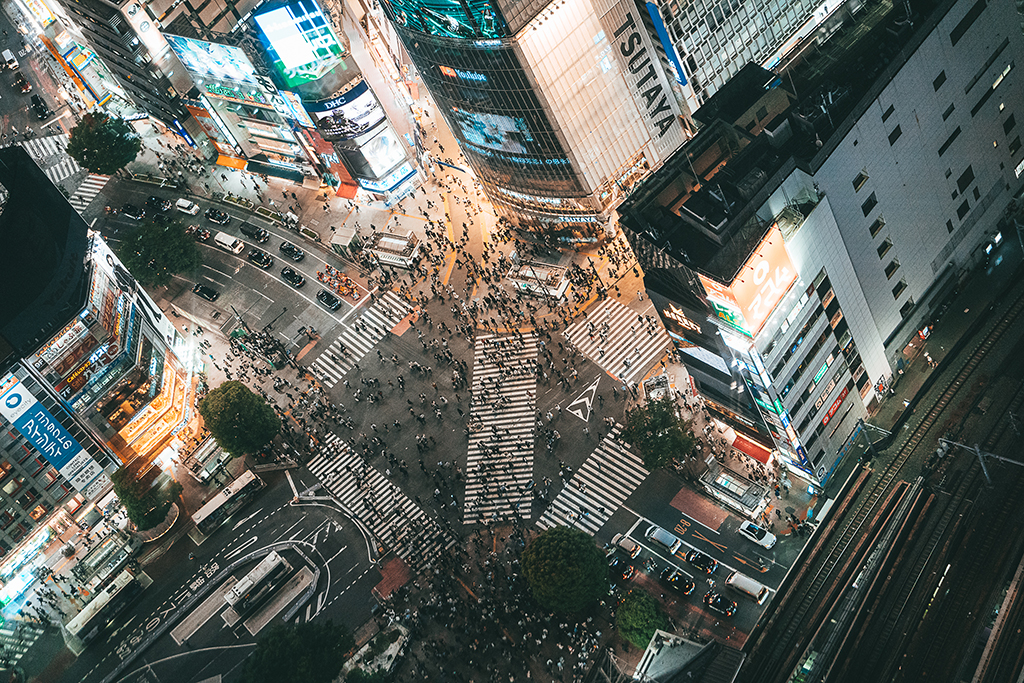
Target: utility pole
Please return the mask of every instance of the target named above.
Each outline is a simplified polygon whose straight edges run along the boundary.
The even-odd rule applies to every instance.
[[[949,440],[940,438],[939,442],[949,447],[956,446],[972,452],[976,455],[982,468],[983,473],[989,486],[993,485],[985,460],[987,458],[993,458],[999,461],[1020,466],[1024,466],[1024,462],[1001,456],[996,454],[981,450],[979,445],[970,446]]]

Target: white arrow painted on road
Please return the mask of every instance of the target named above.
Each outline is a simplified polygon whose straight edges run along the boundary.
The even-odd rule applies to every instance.
[[[576,416],[585,422],[589,420],[594,399],[595,401],[597,389],[601,378],[600,375],[590,387],[589,387],[576,399],[566,408],[567,412]]]
[[[224,556],[225,559],[230,559],[235,556],[239,554],[244,550],[257,542],[258,542],[258,536],[253,536],[253,537],[244,542],[236,549],[232,551]]]
[[[258,510],[253,513],[247,517],[238,521],[233,527],[232,530],[236,530],[246,522],[254,517],[260,513],[260,510]]]

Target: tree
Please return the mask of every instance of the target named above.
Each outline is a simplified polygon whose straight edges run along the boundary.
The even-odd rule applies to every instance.
[[[676,458],[682,458],[690,455],[696,444],[696,438],[692,431],[690,422],[679,417],[675,403],[668,395],[658,399],[649,401],[628,411],[622,438],[637,449],[642,456],[646,469],[651,470],[663,467]]]
[[[82,117],[81,122],[72,129],[66,152],[83,167],[94,173],[110,175],[123,168],[136,158],[141,149],[141,139],[131,126],[122,119],[110,116],[103,112],[91,112]]]
[[[355,644],[352,634],[346,629],[329,620],[325,622],[309,622],[298,624],[278,624],[270,628],[259,639],[255,650],[246,663],[244,680],[248,683],[329,683],[338,677],[348,654]]]
[[[145,286],[165,286],[175,274],[190,272],[201,265],[201,255],[193,239],[185,233],[183,225],[176,221],[158,223],[151,221],[145,221],[131,230],[117,248],[118,257],[136,279]]]
[[[369,672],[361,668],[354,668],[345,678],[345,683],[388,683],[391,678],[388,674],[380,670]]]
[[[550,528],[533,540],[523,553],[522,568],[535,598],[544,608],[557,612],[577,612],[591,605],[608,592],[608,571],[604,555],[588,534],[572,528],[560,526]]]
[[[222,448],[234,457],[256,452],[271,441],[280,430],[281,421],[265,400],[239,381],[227,381],[211,391],[200,402],[199,411],[207,428]]]
[[[625,640],[640,648],[646,648],[657,630],[667,630],[669,626],[668,618],[661,610],[659,604],[647,593],[639,589],[635,589],[626,594],[620,603],[616,615],[616,626],[619,633]]]
[[[169,484],[163,487],[152,487],[148,481],[138,479],[130,470],[123,466],[111,475],[114,492],[123,505],[130,520],[141,531],[148,530],[163,522],[172,503],[178,499],[183,488],[180,483],[172,480]]]

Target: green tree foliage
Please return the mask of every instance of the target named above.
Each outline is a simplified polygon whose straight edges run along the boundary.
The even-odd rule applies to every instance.
[[[384,672],[379,670],[368,672],[361,668],[355,668],[346,676],[345,683],[387,683],[391,680],[391,676]]]
[[[182,490],[181,484],[175,481],[163,487],[153,487],[146,481],[137,479],[132,472],[123,466],[111,475],[114,492],[125,507],[127,515],[140,531],[148,530],[163,522],[171,505],[178,499]]]
[[[522,568],[536,599],[544,608],[557,612],[577,612],[593,604],[608,591],[608,571],[604,554],[598,549],[589,535],[573,528],[559,526],[550,528],[533,540],[523,553]]]
[[[329,683],[337,678],[348,655],[355,643],[353,636],[348,630],[329,621],[323,622],[310,622],[298,624],[278,624],[266,630],[259,639],[255,650],[246,663],[244,680],[248,683]]]
[[[83,117],[80,123],[71,130],[67,153],[83,167],[94,173],[110,175],[123,168],[136,158],[141,149],[141,139],[131,126],[122,119],[110,116],[103,112],[90,112]]]
[[[146,286],[165,286],[175,274],[185,273],[193,270],[201,265],[201,255],[193,238],[185,234],[183,225],[176,221],[164,223],[145,221],[132,229],[117,247],[117,255],[136,280]]]
[[[634,589],[625,595],[619,605],[616,615],[616,626],[620,636],[632,644],[645,649],[657,630],[667,630],[669,626],[668,618],[661,610],[659,604],[647,593],[639,589]]]
[[[690,422],[679,417],[675,402],[667,395],[660,399],[649,401],[628,411],[622,438],[638,450],[643,459],[646,469],[651,470],[663,467],[676,458],[683,458],[691,454],[696,444],[696,438],[692,431]]]
[[[205,426],[215,438],[220,446],[233,457],[256,452],[269,443],[280,430],[281,422],[271,406],[263,399],[239,381],[227,381],[208,393],[200,402],[199,411],[203,418]]]

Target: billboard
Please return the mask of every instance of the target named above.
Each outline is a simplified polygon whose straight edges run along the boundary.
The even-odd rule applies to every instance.
[[[277,110],[288,118],[294,120],[303,127],[310,128],[315,128],[315,125],[306,112],[298,95],[289,91],[278,91],[283,105]]]
[[[360,144],[359,150],[366,160],[375,177],[380,178],[406,158],[402,140],[388,124],[381,131],[365,142]]]
[[[169,34],[164,35],[170,47],[186,69],[192,74],[201,78],[232,82],[231,83],[257,85],[256,74],[253,66],[241,48],[213,43]]]
[[[321,78],[341,63],[346,51],[335,35],[320,8],[314,0],[299,0],[255,15],[254,19],[262,42],[267,52],[268,60],[280,78],[284,88],[290,89]]]
[[[496,7],[488,0],[383,0],[382,4],[394,22],[401,26],[417,32],[444,37],[469,39],[488,38],[499,38],[507,35],[507,27]]]
[[[342,94],[323,101],[305,105],[325,138],[331,140],[344,140],[353,139],[373,129],[385,119],[384,109],[366,82],[362,80],[359,84]]]

